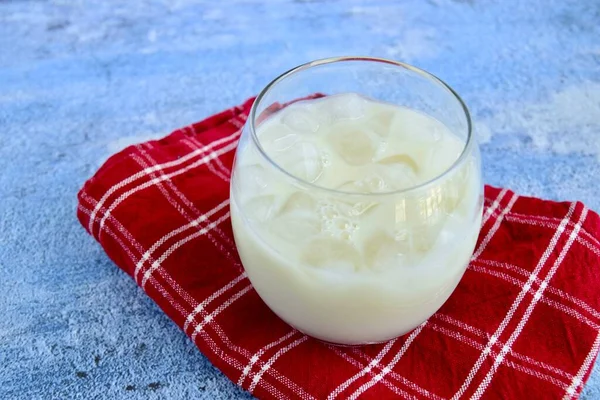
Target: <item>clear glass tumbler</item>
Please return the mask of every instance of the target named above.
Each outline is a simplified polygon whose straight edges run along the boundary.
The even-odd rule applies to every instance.
[[[231,217],[237,248],[248,277],[261,298],[281,318],[295,328],[313,337],[336,344],[363,344],[381,342],[404,334],[415,328],[439,309],[457,286],[470,260],[480,229],[483,201],[480,155],[472,130],[470,116],[465,104],[449,86],[431,74],[406,64],[382,59],[359,57],[344,57],[314,61],[288,71],[271,82],[257,97],[241,136],[231,181]],[[404,175],[386,174],[391,168],[413,174],[419,168],[428,171],[427,179],[411,180]],[[336,186],[342,175],[361,174],[369,168],[377,172]],[[376,156],[394,143],[401,151],[386,157]],[[375,109],[365,132],[363,112]],[[443,163],[453,145],[458,150],[449,162]],[[333,147],[324,147],[317,143],[334,143]]]

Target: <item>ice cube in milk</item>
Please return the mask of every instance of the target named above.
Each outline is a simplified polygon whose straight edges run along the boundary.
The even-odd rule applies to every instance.
[[[475,157],[470,155],[456,168],[423,189],[403,191],[432,180],[449,169],[462,153],[465,143],[440,122],[417,111],[371,100],[352,93],[293,103],[257,126],[257,136],[266,154],[285,171],[310,185],[302,184],[286,175],[263,157],[251,141],[238,150],[231,195],[231,215],[237,247],[248,276],[260,296],[274,312],[291,325],[305,333],[326,341],[347,344],[378,342],[403,334],[419,325],[442,305],[457,285],[468,263],[478,235],[481,216],[481,183]]]

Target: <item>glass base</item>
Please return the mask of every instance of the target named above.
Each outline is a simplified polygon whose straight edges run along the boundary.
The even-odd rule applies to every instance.
[[[412,329],[407,332],[379,341],[371,341],[355,343],[339,343],[327,340],[322,339],[305,332],[302,330],[288,323],[288,324],[301,333],[328,346],[343,347],[350,348],[355,347],[359,347],[373,345],[383,344],[388,342],[391,340],[397,339],[406,335],[410,334],[416,328]]]

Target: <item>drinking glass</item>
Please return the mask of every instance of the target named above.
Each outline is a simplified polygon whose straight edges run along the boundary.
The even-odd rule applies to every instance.
[[[237,249],[249,279],[261,298],[276,315],[301,332],[327,342],[350,345],[382,342],[409,332],[435,313],[449,297],[462,277],[474,250],[481,223],[483,200],[480,154],[473,134],[469,112],[460,97],[440,79],[420,69],[400,62],[368,57],[340,57],[314,61],[297,67],[279,76],[265,87],[255,101],[241,135],[231,179],[231,217]],[[366,98],[416,112],[439,122],[460,141],[462,151],[456,160],[428,181],[400,189],[366,193],[348,188],[331,188],[320,185],[318,177],[319,168],[328,168],[324,154],[304,154],[302,147],[282,155],[266,148],[260,128],[274,118],[282,118],[285,108],[300,101],[310,104],[311,98],[336,95],[352,92]],[[323,230],[323,224],[338,225],[345,232],[369,228],[375,233],[352,246]],[[325,134],[319,125],[298,118],[288,126],[296,135]],[[356,105],[353,101],[342,101],[335,107],[348,118],[346,122],[351,127]],[[300,157],[304,174],[283,167],[285,157]],[[436,163],[436,151],[443,150],[444,142],[434,143],[427,148],[430,163]],[[381,254],[388,254],[394,267],[377,268]],[[419,140],[420,130],[408,128],[408,134]]]

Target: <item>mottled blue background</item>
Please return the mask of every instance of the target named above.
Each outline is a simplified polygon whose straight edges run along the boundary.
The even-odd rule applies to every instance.
[[[345,54],[381,56],[411,62],[443,78],[461,94],[473,112],[481,140],[487,183],[510,187],[521,193],[555,199],[580,200],[599,211],[600,99],[600,2],[596,0],[460,0],[396,1],[239,0],[109,1],[92,0],[0,1],[0,398],[197,398],[216,399],[249,398],[214,368],[124,273],[120,272],[75,220],[76,192],[110,154],[129,144],[158,136],[241,102],[259,91],[268,81],[286,69],[315,58]],[[600,372],[597,368],[585,390],[583,399],[600,399]]]

